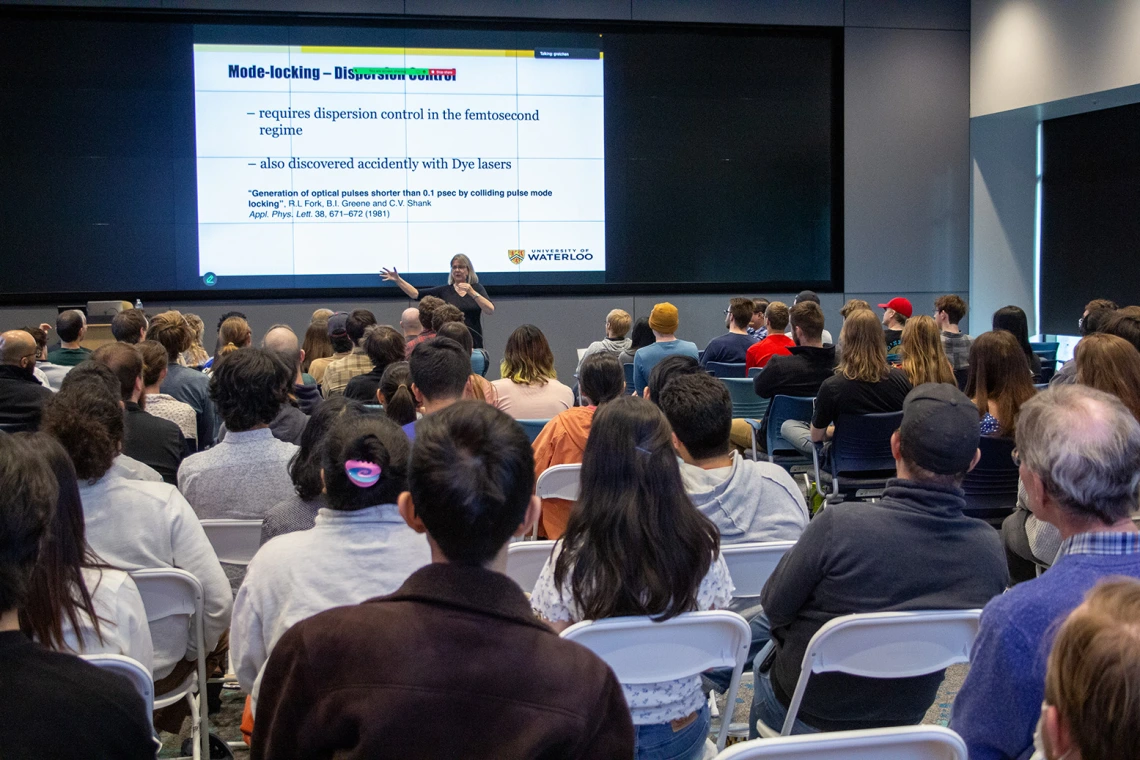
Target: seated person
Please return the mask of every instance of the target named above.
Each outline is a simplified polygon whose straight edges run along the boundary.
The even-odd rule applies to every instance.
[[[980,432],[985,436],[1013,438],[1016,431],[1016,421],[1022,405],[1036,394],[1031,378],[1024,370],[1025,358],[1013,335],[1004,330],[985,332],[973,341],[969,353],[969,369],[965,392],[974,402],[978,409]]]
[[[148,323],[145,313],[141,309],[131,308],[120,312],[113,317],[111,324],[111,332],[116,341],[128,344],[135,345],[145,340]]]
[[[967,314],[967,304],[959,295],[949,294],[936,299],[934,305],[934,316],[945,352],[955,372],[969,367],[969,353],[973,338],[960,330],[959,323]]]
[[[7,431],[34,430],[39,426],[44,403],[53,396],[52,391],[40,383],[33,374],[36,360],[36,343],[32,336],[23,330],[14,330],[0,333],[0,423]]]
[[[143,393],[140,397],[140,405],[151,415],[175,423],[188,443],[187,448],[189,454],[197,450],[197,425],[195,411],[190,405],[175,399],[170,395],[161,393],[160,388],[168,370],[166,349],[158,341],[148,340],[138,344],[138,348],[143,360]]]
[[[365,404],[377,404],[376,392],[385,369],[392,363],[404,361],[405,355],[405,342],[403,336],[394,328],[387,325],[376,325],[367,329],[362,342],[364,350],[372,364],[372,369],[351,379],[345,388],[344,395],[349,398]]]
[[[288,325],[278,324],[271,327],[262,340],[262,347],[277,352],[287,365],[296,367],[290,393],[291,402],[289,406],[300,410],[307,418],[321,401],[319,387],[311,376],[304,374],[303,367],[306,355],[295,332]]]
[[[686,612],[727,607],[734,588],[720,551],[717,527],[695,509],[685,494],[667,420],[656,406],[638,397],[621,396],[597,411],[584,454],[580,492],[563,536],[542,569],[531,597],[531,607],[558,632],[577,622],[633,615],[651,615],[663,621]],[[671,681],[622,685],[637,734],[638,757],[702,758],[709,729],[709,711],[699,675]]]
[[[747,349],[745,360],[747,370],[757,367],[764,368],[773,356],[790,356],[790,348],[795,345],[794,338],[785,334],[789,321],[789,309],[783,302],[776,301],[769,304],[765,314],[769,330],[768,336]]]
[[[426,295],[418,301],[418,316],[422,329],[419,334],[406,340],[405,349],[405,359],[410,359],[411,354],[415,347],[429,339],[436,337],[433,327],[433,319],[435,310],[447,303],[437,296]]]
[[[998,309],[994,314],[992,320],[992,327],[994,331],[1003,330],[1012,334],[1018,342],[1026,359],[1028,368],[1035,384],[1041,382],[1042,368],[1041,357],[1034,352],[1029,343],[1028,319],[1026,313],[1018,306],[1011,305]]]
[[[753,315],[753,302],[746,298],[732,298],[725,315],[725,325],[729,332],[711,340],[700,358],[701,365],[706,367],[708,362],[733,363],[745,364],[747,350],[760,340],[747,332]]]
[[[679,313],[676,307],[668,302],[655,304],[648,320],[648,325],[656,341],[642,348],[637,348],[634,358],[634,385],[635,393],[642,394],[648,383],[649,376],[656,364],[668,356],[679,355],[691,356],[694,360],[699,359],[699,351],[694,343],[678,339],[675,334],[679,326]],[[636,346],[639,342],[636,328],[633,342]]]
[[[277,641],[294,624],[330,608],[358,604],[368,599],[395,592],[413,572],[432,562],[427,539],[403,522],[395,501],[405,489],[410,444],[397,426],[381,415],[340,416],[323,442],[321,459],[326,501],[311,529],[293,532],[265,543],[250,563],[244,581],[236,597],[231,632],[232,659],[239,683],[252,699],[251,706],[255,716],[262,673]]]
[[[516,329],[508,339],[501,368],[502,378],[491,383],[498,396],[498,408],[516,419],[550,419],[574,405],[573,391],[558,380],[554,366],[554,357],[546,338],[540,329],[533,325],[523,325]]]
[[[556,465],[581,463],[592,420],[597,408],[624,394],[625,382],[623,370],[615,354],[608,352],[596,352],[583,359],[579,374],[579,387],[583,405],[571,408],[558,414],[546,424],[533,443],[536,480],[546,470]],[[549,539],[559,538],[564,531],[573,502],[562,499],[543,499],[539,534]]]
[[[632,323],[632,319],[628,312],[621,309],[613,309],[607,315],[605,323],[605,339],[590,343],[581,356],[575,375],[580,376],[582,364],[586,357],[595,353],[608,353],[618,357],[632,346],[632,342],[628,336]]]
[[[67,310],[58,315],[56,325],[56,332],[61,342],[61,346],[48,352],[48,359],[51,363],[61,366],[74,366],[90,358],[91,350],[80,345],[87,332],[87,321],[84,312],[77,310]]]
[[[333,352],[332,355],[313,359],[309,364],[308,372],[318,384],[322,384],[324,373],[330,363],[351,355],[353,349],[353,345],[346,328],[348,314],[344,312],[338,312],[328,317],[326,333]]]
[[[279,639],[262,677],[251,750],[252,759],[325,757],[362,758],[401,756],[482,758],[539,757],[552,759],[633,757],[634,739],[627,706],[612,671],[589,650],[561,639],[534,617],[520,588],[504,575],[509,538],[526,534],[538,517],[531,449],[525,433],[507,415],[483,403],[463,401],[423,419],[412,451],[408,490],[399,496],[399,512],[414,530],[427,534],[433,563],[413,573],[395,593],[322,613],[294,625]],[[457,674],[462,674],[462,689],[451,688]],[[352,689],[335,688],[351,682]]]
[[[168,311],[157,315],[151,320],[148,337],[162,344],[167,352],[167,374],[160,387],[161,392],[189,405],[194,409],[197,420],[197,442],[199,451],[211,446],[216,439],[218,423],[215,408],[209,393],[210,378],[202,372],[179,364],[179,356],[193,345],[194,331],[183,315],[176,311]]]
[[[619,361],[624,365],[634,363],[636,352],[642,348],[655,344],[655,335],[649,324],[648,318],[642,317],[633,324],[630,334],[630,345],[618,355]],[[694,354],[693,359],[699,358]]]
[[[902,339],[902,333],[907,321],[913,315],[913,308],[911,303],[907,298],[897,297],[890,299],[887,304],[878,304],[884,311],[881,322],[887,353],[893,355],[898,354]]]
[[[374,314],[366,309],[356,309],[351,312],[345,321],[345,328],[353,346],[352,352],[347,356],[338,359],[329,364],[324,373],[321,383],[321,393],[325,398],[343,393],[349,381],[356,376],[364,374],[371,370],[373,365],[363,346],[364,333],[368,328],[377,324]]]
[[[789,309],[789,313],[797,306],[803,304],[812,303],[821,308],[821,302],[819,297],[814,291],[808,290],[804,290],[799,293],[793,301],[792,305]],[[825,329],[821,333],[821,338],[823,345],[833,345],[834,343],[831,333]],[[792,330],[790,326],[787,329],[786,335],[792,336]]]
[[[459,344],[448,338],[436,337],[419,344],[413,352],[409,365],[412,394],[418,406],[422,408],[425,418],[461,400],[470,374],[469,356]],[[401,427],[410,440],[415,440],[417,426],[421,420],[414,420]]]
[[[498,393],[493,384],[474,371],[474,364],[463,394],[464,399],[484,401],[498,408]],[[441,325],[438,331],[438,336],[448,338],[458,343],[466,351],[472,352],[472,356],[481,353],[485,353],[484,349],[474,349],[472,334],[462,319],[457,321],[452,321]]]
[[[37,561],[49,542],[52,516],[60,490],[53,472],[39,448],[15,437],[0,434],[0,674],[0,751],[7,760],[29,760],[39,758],[153,759],[158,749],[142,697],[127,680],[67,654],[50,651],[22,634],[19,619],[36,592],[32,580]]]
[[[764,588],[761,601],[770,626],[775,656],[756,660],[754,700],[749,719],[754,739],[757,719],[779,731],[800,674],[803,655],[811,638],[830,620],[847,614],[891,611],[973,609],[1002,593],[1008,580],[1004,555],[997,533],[984,522],[964,515],[965,499],[959,484],[980,458],[975,407],[956,387],[946,384],[927,384],[912,390],[906,398],[902,424],[890,441],[899,477],[889,481],[884,496],[877,503],[853,502],[826,507],[810,522],[795,546],[783,557]],[[836,673],[813,674],[792,729],[794,734],[918,724],[935,698],[944,674],[940,672],[901,679],[875,679]],[[874,315],[868,311],[852,314],[844,328],[864,314],[880,352],[886,349]],[[851,344],[844,339],[844,359]]]
[[[287,388],[292,380],[291,371],[275,353],[264,349],[244,348],[225,356],[215,366],[210,382],[210,393],[228,430],[224,439],[211,449],[189,456],[178,470],[178,488],[193,507],[199,518],[262,519],[267,511],[294,492],[287,467],[299,447],[275,438],[269,427],[286,401]]]
[[[144,367],[142,355],[135,345],[123,342],[101,345],[92,355],[92,360],[108,367],[115,375],[119,382],[121,397],[125,410],[125,428],[122,452],[130,457],[147,465],[157,471],[166,483],[177,484],[177,472],[187,450],[185,438],[176,424],[146,412],[140,404],[144,389],[143,371]]]
[[[925,315],[918,315],[908,320],[903,330],[899,353],[901,360],[900,367],[906,374],[913,387],[928,383],[938,382],[957,385],[957,380],[952,366],[945,354],[939,330],[933,318]]]
[[[748,334],[753,336],[759,341],[767,337],[768,333],[768,329],[765,314],[767,307],[771,300],[764,298],[753,299],[753,314],[747,330]]]
[[[48,361],[47,336],[50,326],[45,323],[39,326],[27,326],[22,329],[33,337],[36,345],[36,365],[33,372],[42,385],[52,390],[58,390],[63,378],[72,367],[56,365]]]
[[[383,407],[384,414],[402,428],[409,423],[414,423],[418,418],[418,405],[411,390],[411,375],[408,361],[392,363],[386,369],[377,392],[377,400]]]
[[[708,374],[700,366],[697,360],[691,357],[683,355],[667,357],[657,364],[649,376],[643,397],[658,405],[661,392],[667,383],[676,377],[685,375]]]

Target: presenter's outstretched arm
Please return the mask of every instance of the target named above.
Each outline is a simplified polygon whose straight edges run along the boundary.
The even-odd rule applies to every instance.
[[[476,302],[479,306],[482,313],[489,315],[493,314],[495,310],[494,304],[486,297],[481,294],[467,283],[456,283],[454,287],[460,296],[470,295]]]
[[[419,290],[403,279],[395,268],[390,269],[382,268],[381,272],[381,276],[384,281],[388,281],[395,282],[402,291],[412,299],[419,299]]]

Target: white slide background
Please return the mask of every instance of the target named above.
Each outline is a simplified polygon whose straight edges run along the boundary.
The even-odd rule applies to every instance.
[[[603,59],[547,59],[482,51],[381,52],[377,49],[346,48],[309,52],[297,46],[194,45],[200,276],[210,271],[220,276],[348,274],[376,273],[382,265],[410,273],[447,272],[452,255],[466,252],[480,272],[605,271],[603,96]],[[335,67],[456,69],[453,81],[335,79]],[[229,77],[231,67],[302,67],[320,70],[319,79]],[[424,113],[424,119],[315,119],[317,109]],[[466,119],[466,110],[540,114],[536,121],[487,121]],[[290,169],[290,160],[353,160],[353,168]],[[274,118],[262,111],[309,110],[310,118]],[[301,132],[272,137],[263,128],[297,128]],[[510,162],[510,168],[479,168],[479,162]],[[521,264],[510,261],[510,250],[525,251]],[[400,168],[373,168],[385,158]],[[424,166],[438,158],[446,169]],[[445,108],[461,118],[445,119]],[[296,193],[285,197],[255,193]],[[346,198],[346,190],[365,193]],[[523,190],[526,197],[505,197]]]

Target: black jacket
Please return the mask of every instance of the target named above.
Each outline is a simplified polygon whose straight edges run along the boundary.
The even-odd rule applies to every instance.
[[[0,365],[0,424],[11,432],[17,432],[21,430],[36,430],[39,426],[43,404],[53,395],[52,391],[40,384],[30,369],[26,369],[15,365]]]
[[[123,453],[150,466],[160,474],[165,482],[173,485],[177,485],[177,470],[187,450],[186,441],[178,425],[168,420],[157,417],[146,412],[136,402],[126,402],[125,426],[124,430]]]
[[[762,398],[772,399],[777,395],[815,397],[822,383],[833,375],[837,363],[836,350],[834,344],[822,347],[800,346],[790,347],[791,356],[773,356],[766,366],[754,379],[754,388],[757,395]],[[767,427],[767,413],[761,426],[761,440],[765,439]]]

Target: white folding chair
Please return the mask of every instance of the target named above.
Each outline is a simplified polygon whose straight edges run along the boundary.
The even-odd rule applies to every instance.
[[[796,541],[785,540],[766,542],[754,542],[726,545],[722,545],[720,550],[727,566],[735,588],[735,595],[740,597],[759,596],[769,578],[783,556],[795,545]]]
[[[79,655],[83,659],[100,668],[117,674],[127,678],[138,693],[142,696],[145,706],[148,722],[152,720],[154,707],[154,687],[152,675],[143,664],[132,658],[123,655],[106,653]]]
[[[556,498],[574,502],[578,499],[581,464],[566,464],[552,466],[544,471],[539,477],[536,483],[536,495],[543,499],[550,498]],[[538,524],[536,523],[532,531],[532,538],[537,537]]]
[[[260,546],[262,520],[210,519],[205,519],[200,522],[220,562],[238,565],[248,565]]]
[[[522,589],[528,593],[532,591],[546,561],[550,556],[556,541],[550,540],[537,541],[513,542],[508,547],[508,551],[506,567],[506,575],[516,582]]]
[[[129,573],[137,586],[147,614],[148,623],[152,625],[156,621],[179,617],[187,618],[186,641],[195,641],[197,656],[197,668],[179,686],[164,694],[154,695],[154,709],[161,709],[186,698],[191,710],[191,732],[194,760],[210,757],[209,742],[208,712],[204,692],[207,681],[205,660],[207,654],[203,624],[203,590],[197,578],[189,572],[174,568],[136,570]]]
[[[759,720],[757,726],[760,737],[790,736],[811,673],[838,672],[856,676],[878,678],[907,678],[936,672],[954,664],[968,662],[971,647],[978,631],[981,609],[949,611],[887,612],[846,615],[829,621],[812,637],[804,654],[799,678],[789,705],[785,722],[779,733]]]
[[[711,668],[732,667],[733,671],[727,695],[728,705],[734,705],[751,639],[749,624],[740,616],[730,611],[711,611],[684,613],[663,622],[655,622],[649,617],[623,617],[576,623],[562,632],[562,637],[579,643],[591,650],[610,666],[621,683],[627,685],[658,683],[696,676]],[[716,746],[718,751],[724,748],[728,733],[728,721],[723,721]]]
[[[932,725],[921,725],[836,732],[755,740],[737,744],[717,756],[717,760],[967,760],[967,748],[961,737],[951,729]]]

